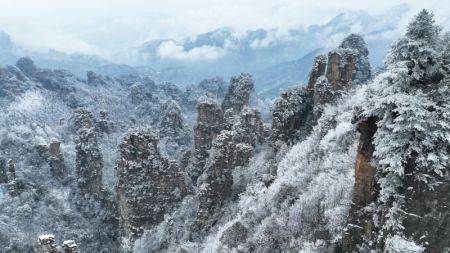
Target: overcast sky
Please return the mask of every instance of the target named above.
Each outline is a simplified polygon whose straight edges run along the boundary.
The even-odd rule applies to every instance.
[[[101,55],[107,57],[119,50],[139,45],[144,42],[155,39],[168,38],[179,39],[205,32],[221,27],[228,26],[240,31],[259,28],[272,28],[287,29],[302,25],[323,24],[339,13],[347,11],[366,11],[371,14],[380,14],[392,7],[401,3],[408,3],[414,12],[423,8],[427,8],[435,12],[437,22],[441,23],[449,23],[450,7],[441,0],[415,0],[411,1],[397,0],[378,0],[374,1],[352,0],[329,1],[317,0],[167,0],[159,1],[147,0],[0,0],[0,28],[10,34],[14,40],[20,44],[37,49],[51,48],[66,52],[81,52]]]

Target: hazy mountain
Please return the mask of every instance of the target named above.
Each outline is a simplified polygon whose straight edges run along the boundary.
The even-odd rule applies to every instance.
[[[381,65],[388,45],[397,37],[395,32],[398,27],[400,21],[409,10],[408,5],[400,5],[381,15],[371,15],[364,11],[343,13],[338,15],[325,24],[306,27],[300,27],[286,31],[282,31],[275,29],[259,29],[239,34],[230,28],[222,28],[179,41],[171,39],[149,41],[137,49],[123,49],[133,52],[134,58],[131,65],[111,62],[95,55],[71,54],[50,50],[38,52],[16,45],[5,32],[0,33],[0,63],[7,64],[12,64],[20,57],[29,56],[39,65],[45,67],[69,70],[79,76],[83,77],[86,71],[92,71],[111,76],[117,76],[125,74],[136,74],[148,76],[156,81],[168,81],[176,83],[182,86],[200,82],[204,77],[221,76],[227,79],[238,72],[247,72],[253,75],[256,81],[255,88],[261,95],[272,97],[278,94],[280,88],[285,88],[290,84],[305,80],[307,71],[318,48],[331,49],[349,33],[359,33],[366,39],[371,54],[369,56],[372,66],[376,67]]]

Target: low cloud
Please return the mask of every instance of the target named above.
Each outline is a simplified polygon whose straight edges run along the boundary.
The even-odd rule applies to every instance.
[[[218,59],[222,57],[226,54],[226,49],[220,47],[210,46],[203,46],[194,48],[189,50],[185,50],[184,46],[178,45],[172,41],[165,41],[159,46],[158,51],[158,55],[163,59],[169,59],[191,61],[212,61]]]

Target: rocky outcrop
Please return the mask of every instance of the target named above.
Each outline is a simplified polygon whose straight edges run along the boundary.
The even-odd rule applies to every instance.
[[[197,145],[195,151],[197,156],[195,161],[202,161],[194,165],[198,165],[196,175],[201,175],[197,183],[199,187],[199,201],[196,221],[192,227],[193,237],[202,236],[216,221],[220,214],[220,209],[224,204],[228,200],[233,196],[233,170],[239,167],[244,167],[248,164],[256,146],[261,145],[264,141],[264,129],[260,113],[256,110],[248,109],[248,99],[250,92],[253,87],[253,82],[248,75],[243,74],[237,77],[232,77],[232,83],[223,103],[221,108],[226,110],[224,114],[214,101],[207,99],[199,104],[198,124],[196,128],[195,140]],[[233,103],[238,98],[234,95],[240,92],[248,93],[242,97],[242,103]]]
[[[240,113],[244,107],[249,105],[250,94],[254,88],[254,84],[251,75],[243,73],[237,76],[231,77],[228,91],[222,103],[222,109],[224,112],[230,109],[232,109],[235,114]]]
[[[60,142],[55,140],[51,144],[50,142],[49,151],[49,156],[48,160],[50,168],[51,173],[58,178],[62,178],[64,174],[64,158],[62,153],[60,149]]]
[[[213,225],[216,216],[220,215],[220,209],[223,205],[232,195],[233,176],[232,173],[234,167],[235,153],[235,143],[233,140],[233,133],[229,131],[223,131],[216,138],[213,146],[211,150],[211,157],[209,160],[202,177],[203,184],[201,186],[199,190],[199,205],[197,211],[197,217],[192,229],[196,233],[202,234],[202,232],[206,231]]]
[[[69,240],[63,241],[62,246],[62,247],[57,245],[55,240],[55,236],[51,234],[47,234],[49,235],[43,235],[39,236],[38,241],[38,247],[39,253],[78,253],[77,246],[74,240]]]
[[[78,137],[76,147],[76,171],[78,186],[82,193],[100,194],[102,191],[102,179],[103,159],[98,145],[94,118],[91,112],[81,107],[80,109],[76,110],[74,116],[75,126],[78,133]]]
[[[377,197],[376,168],[370,163],[374,152],[373,137],[376,131],[376,119],[370,118],[358,124],[358,131],[360,134],[360,138],[357,152],[357,156],[355,166],[355,182],[351,206],[347,222],[347,226],[343,238],[343,244],[342,248],[343,252],[351,252],[358,251],[364,240],[372,240],[376,237],[374,221],[372,218],[375,212],[374,208],[363,208],[373,204],[374,206]]]
[[[243,166],[247,165],[253,153],[255,147],[264,143],[264,129],[262,120],[260,112],[256,109],[252,109],[244,108],[240,114],[236,115],[232,115],[226,116],[226,120],[229,126],[225,130],[231,131],[233,135],[233,140],[236,146],[235,156],[233,161],[234,167]]]
[[[105,110],[100,110],[100,117],[98,121],[96,121],[96,129],[98,133],[104,133],[109,134],[113,131],[115,127],[113,122],[109,119],[109,112]]]
[[[215,101],[207,98],[203,98],[198,104],[197,109],[198,113],[197,118],[197,123],[194,129],[194,147],[193,162],[192,166],[188,171],[189,175],[193,182],[196,182],[197,178],[202,174],[207,160],[209,156],[209,150],[211,149],[213,141],[223,128],[224,121],[224,117],[221,109]]]
[[[353,76],[353,72],[355,69],[355,55],[353,50],[349,49],[343,49],[339,48],[328,53],[328,61],[326,73],[326,77],[332,88],[334,92],[345,91],[349,91],[351,88]]]
[[[9,193],[13,197],[18,195],[19,194],[18,189],[16,178],[15,165],[13,161],[13,160],[10,159],[8,162],[8,171],[7,173],[8,183],[7,185]]]
[[[60,247],[58,247],[55,241],[55,236],[53,235],[43,235],[39,236],[39,252],[42,253],[60,253]]]
[[[160,134],[161,136],[174,138],[179,135],[183,128],[183,120],[180,105],[175,101],[171,99],[164,101],[161,105],[160,130]]]
[[[1,157],[0,158],[0,183],[6,183],[8,182],[7,167],[7,163],[5,158]]]
[[[66,253],[76,253],[78,252],[77,247],[77,246],[74,240],[65,240],[67,241],[63,241],[63,246],[62,244],[63,250],[63,252]]]
[[[325,55],[319,55],[315,57],[315,58],[309,74],[308,86],[307,86],[310,90],[314,89],[314,86],[319,77],[320,77],[326,74],[325,73],[327,65],[327,56]]]
[[[117,173],[118,179],[117,190],[117,194],[120,216],[121,235],[134,239],[141,235],[144,229],[149,229],[163,220],[165,214],[171,211],[176,205],[186,194],[187,190],[183,173],[180,172],[175,162],[169,160],[161,155],[158,146],[159,139],[156,134],[148,130],[132,129],[126,133],[122,142],[119,147],[120,151],[120,159],[117,166]]]
[[[364,83],[368,81],[371,77],[371,69],[370,62],[368,57],[369,51],[365,42],[362,36],[355,34],[351,34],[345,38],[342,42],[339,47],[349,49],[353,49],[356,57],[356,61],[352,76],[352,85],[359,85]]]
[[[228,247],[233,248],[237,247],[240,242],[242,242],[246,240],[248,236],[248,228],[244,226],[241,222],[236,222],[226,230],[223,233],[220,239],[221,243],[228,246]]]
[[[360,138],[355,166],[355,182],[352,203],[347,220],[347,226],[343,235],[341,252],[358,252],[362,246],[384,251],[386,235],[380,237],[381,229],[386,221],[386,210],[377,208],[377,203],[380,190],[376,168],[370,163],[372,158],[375,147],[372,143],[372,139],[377,130],[376,119],[370,118],[358,123]],[[442,178],[439,186],[432,190],[423,182],[417,182],[414,176],[414,163],[407,163],[405,167],[405,174],[404,189],[406,189],[402,211],[406,214],[402,224],[404,237],[413,239],[417,243],[425,246],[425,252],[444,252],[450,246],[450,216],[448,205],[450,198],[450,179]]]
[[[62,153],[60,148],[61,144],[59,140],[53,140],[49,145],[41,144],[36,145],[35,150],[37,153],[39,160],[35,161],[41,163],[47,163],[49,166],[51,174],[58,179],[62,179],[64,176],[64,157]]]
[[[314,94],[311,90],[298,86],[289,89],[281,94],[281,97],[275,101],[272,111],[272,129],[270,139],[275,148],[283,143],[292,144],[301,138],[301,136],[306,134],[311,131],[313,123],[313,96]]]
[[[292,88],[281,94],[281,97],[275,101],[272,112],[272,128],[271,141],[275,150],[283,143],[290,144],[294,143],[303,137],[308,135],[312,128],[321,116],[324,105],[332,103],[344,93],[351,90],[354,77],[354,73],[359,73],[358,82],[367,80],[367,67],[370,75],[370,67],[367,66],[368,62],[360,61],[358,57],[367,58],[367,53],[364,48],[365,43],[358,40],[353,37],[349,37],[342,43],[341,47],[329,52],[328,56],[320,55],[315,58],[306,87],[298,86]]]
[[[171,157],[174,157],[177,152],[184,147],[190,146],[191,142],[191,132],[187,125],[184,123],[184,119],[182,113],[181,108],[177,102],[171,99],[163,101],[160,107],[161,111],[159,119],[159,127],[161,140],[163,141],[166,149],[167,154]]]

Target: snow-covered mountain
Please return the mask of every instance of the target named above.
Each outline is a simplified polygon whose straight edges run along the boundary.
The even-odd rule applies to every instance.
[[[256,90],[260,95],[274,97],[280,92],[280,88],[285,88],[294,83],[306,80],[308,70],[315,54],[321,49],[328,50],[332,48],[347,35],[351,33],[361,34],[366,40],[371,53],[369,57],[373,67],[381,66],[388,47],[397,37],[400,22],[409,11],[408,5],[400,5],[381,15],[371,15],[365,11],[341,13],[324,24],[282,31],[275,29],[261,29],[239,33],[235,32],[232,28],[222,28],[179,41],[171,39],[150,41],[135,49],[124,48],[122,54],[133,55],[133,59],[128,60],[133,64],[123,64],[119,62],[112,62],[97,56],[78,54],[68,54],[52,50],[37,52],[16,45],[5,32],[1,32],[0,55],[2,56],[0,62],[4,64],[13,64],[18,58],[27,56],[33,59],[39,65],[44,67],[66,69],[80,76],[84,76],[85,72],[89,70],[112,76],[118,76],[124,74],[134,74],[145,75],[157,81],[170,81],[183,86],[199,82],[204,78],[216,76],[221,76],[226,79],[239,72],[247,72],[253,75],[256,81]]]
[[[179,253],[284,252],[374,252],[379,253],[448,252],[450,245],[450,157],[450,34],[442,32],[430,12],[423,10],[415,16],[399,40],[391,46],[384,69],[372,71],[367,44],[362,36],[351,33],[328,50],[313,51],[301,60],[279,64],[273,73],[267,71],[265,76],[284,89],[284,83],[307,73],[307,82],[293,85],[285,90],[271,104],[255,96],[255,80],[248,72],[232,76],[228,82],[218,76],[182,88],[170,82],[159,82],[135,73],[111,77],[90,71],[82,78],[68,71],[43,68],[28,58],[20,58],[15,64],[0,67],[0,253],[62,253],[93,252],[124,253],[175,252]],[[311,67],[293,77],[289,74],[311,59]],[[7,37],[1,41],[9,53],[16,49]]]

